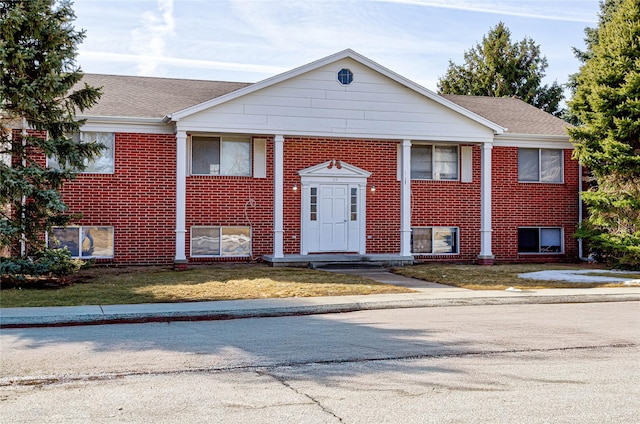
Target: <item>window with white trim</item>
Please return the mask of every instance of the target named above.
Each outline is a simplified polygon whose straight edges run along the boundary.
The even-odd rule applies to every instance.
[[[518,253],[563,253],[563,230],[559,227],[555,228],[551,227],[520,227],[518,230]]]
[[[73,226],[71,227],[53,227],[48,237],[48,245],[52,248],[66,248],[70,251],[72,256],[78,258],[114,258],[114,227],[110,226]]]
[[[231,256],[251,256],[251,227],[247,226],[191,226],[191,257],[208,257]]]
[[[411,241],[413,254],[459,254],[459,229],[456,227],[413,227]]]
[[[251,141],[246,139],[204,136],[192,136],[191,141],[191,175],[251,176]]]
[[[93,160],[85,159],[84,161],[85,169],[78,173],[109,174],[114,174],[114,160],[115,134],[110,132],[81,132],[73,135],[73,141],[80,143],[91,143],[95,142],[104,146],[100,153]],[[56,157],[51,156],[47,158],[47,167],[55,169],[60,169],[61,165]]]
[[[563,183],[563,150],[559,149],[518,148],[518,180],[522,182]]]
[[[457,180],[459,177],[459,155],[458,146],[440,145],[412,145],[411,150],[411,179],[434,180]]]

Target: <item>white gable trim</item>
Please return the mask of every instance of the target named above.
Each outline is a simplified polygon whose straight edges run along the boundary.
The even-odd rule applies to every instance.
[[[347,49],[332,55],[267,79],[257,83],[177,112],[166,116],[164,121],[179,121],[180,119],[257,91],[314,70],[342,59],[349,58],[360,63],[439,104],[448,108],[492,130],[497,134],[504,134],[504,128],[446,99],[427,89],[363,56],[350,49]]]
[[[333,159],[302,170],[298,172],[301,178],[311,178],[315,180],[319,178],[338,178],[343,179],[347,178],[358,179],[366,179],[370,177],[371,173],[362,169],[344,162]]]

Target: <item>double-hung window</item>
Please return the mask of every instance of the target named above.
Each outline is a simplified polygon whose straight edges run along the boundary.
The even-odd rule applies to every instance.
[[[563,150],[559,149],[518,148],[518,180],[522,182],[563,183]]]
[[[67,248],[73,257],[82,258],[114,258],[114,228],[110,226],[78,226],[76,227],[53,227],[48,239],[49,246],[53,248]]]
[[[518,229],[518,253],[562,253],[563,249],[562,238],[563,240],[563,233],[562,228],[527,227],[526,227],[522,227]]]
[[[415,145],[411,147],[411,179],[436,180],[457,180],[459,176],[459,155],[458,146],[432,145]]]
[[[251,176],[251,142],[249,139],[231,138],[227,138],[204,136],[193,136],[191,139],[191,175],[240,176]]]
[[[412,252],[415,254],[455,254],[459,253],[459,242],[458,237],[459,231],[457,227],[414,227],[412,230]]]
[[[97,143],[103,145],[101,152],[92,160],[85,159],[84,164],[86,168],[79,173],[108,174],[114,173],[114,153],[115,137],[114,133],[104,132],[82,132],[74,134],[73,140],[78,143]],[[55,169],[59,169],[63,166],[56,157],[47,157],[48,167]]]

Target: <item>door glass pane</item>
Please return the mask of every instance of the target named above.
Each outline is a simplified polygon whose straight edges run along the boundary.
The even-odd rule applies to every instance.
[[[52,229],[53,237],[49,237],[49,246],[53,248],[66,248],[70,251],[72,256],[76,257],[80,257],[79,240],[79,233],[80,229],[77,227],[73,227],[63,228],[60,227]]]
[[[249,256],[251,253],[251,231],[250,227],[222,227],[221,255],[238,256]]]
[[[413,253],[432,253],[432,228],[412,228],[412,249]]]
[[[540,231],[540,246],[541,252],[561,252],[561,229],[557,228],[541,228]]]
[[[518,181],[539,181],[539,149],[519,148],[518,151]]]
[[[310,189],[310,220],[312,221],[316,221],[317,219],[317,207],[318,191],[317,187],[313,187],[311,188]]]
[[[224,141],[223,139],[221,147],[220,168],[221,175],[240,176],[251,176],[251,142],[229,141]]]
[[[457,228],[434,228],[433,247],[433,254],[450,253],[457,253]]]
[[[191,232],[191,256],[207,256],[220,255],[220,231],[219,227],[192,227]]]
[[[193,174],[198,175],[220,175],[220,142],[218,138],[212,137],[193,137],[191,142],[192,148],[192,165],[191,169]]]
[[[562,174],[562,159],[563,151],[554,149],[543,149],[540,151],[541,157],[541,181],[546,182],[562,182],[563,179]]]
[[[357,188],[351,188],[350,191],[350,220],[353,221],[357,221]]]
[[[539,248],[539,228],[518,228],[518,252],[527,253],[538,253],[540,249]]]
[[[411,146],[411,179],[432,179],[432,146]]]
[[[458,178],[458,150],[457,146],[435,146],[434,175],[434,179],[438,179],[443,180],[450,179],[454,180]]]
[[[82,227],[82,257],[114,257],[114,240],[113,227],[101,227],[96,226],[92,227]]]

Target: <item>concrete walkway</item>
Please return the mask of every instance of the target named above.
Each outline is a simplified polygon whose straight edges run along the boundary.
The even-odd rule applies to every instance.
[[[404,308],[512,304],[610,302],[640,301],[640,287],[526,290],[520,291],[475,291],[426,282],[393,274],[383,269],[365,269],[361,270],[341,270],[337,272],[364,276],[378,281],[413,288],[415,293],[299,298],[266,299],[180,303],[166,303],[119,305],[98,305],[59,307],[0,308],[0,328],[10,328],[127,323],[160,322],[194,320],[218,320],[261,317],[269,317],[348,312],[362,310]]]

